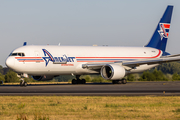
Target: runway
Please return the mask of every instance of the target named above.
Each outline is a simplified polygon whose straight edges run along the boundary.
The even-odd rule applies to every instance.
[[[129,82],[126,84],[121,84],[101,83],[91,83],[83,85],[62,84],[54,85],[53,84],[49,85],[45,84],[41,85],[29,85],[26,87],[21,87],[17,85],[0,85],[0,95],[6,96],[11,95],[16,96],[31,96],[35,95],[46,96],[52,95],[63,96],[143,96],[147,95],[156,96],[179,96],[180,94],[180,82],[175,81],[177,82]]]

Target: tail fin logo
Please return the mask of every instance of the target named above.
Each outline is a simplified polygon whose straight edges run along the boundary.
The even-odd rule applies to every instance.
[[[166,23],[159,23],[160,30],[158,30],[159,33],[161,37],[161,41],[163,38],[168,38],[170,26],[170,24]]]

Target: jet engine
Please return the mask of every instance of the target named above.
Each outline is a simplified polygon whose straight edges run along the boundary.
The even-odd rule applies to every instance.
[[[52,80],[54,76],[47,76],[43,75],[45,76],[32,76],[33,79],[39,81],[43,81]]]
[[[118,80],[123,78],[124,76],[125,78],[126,73],[125,69],[121,66],[116,64],[108,64],[104,66],[101,68],[101,75],[104,79],[111,80]]]

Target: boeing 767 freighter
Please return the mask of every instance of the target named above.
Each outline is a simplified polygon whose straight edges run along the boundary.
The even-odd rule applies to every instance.
[[[100,74],[104,79],[111,80],[113,84],[122,83],[126,84],[126,80],[124,78],[126,75],[134,73],[142,72],[149,69],[159,65],[160,64],[165,62],[180,61],[180,55],[170,55],[166,50],[166,46],[169,34],[172,12],[174,7],[169,5],[166,9],[155,30],[153,35],[148,44],[143,47],[120,47],[98,46],[66,46],[44,45],[25,45],[14,50],[8,57],[6,61],[6,65],[11,69],[18,73],[22,78],[30,75],[36,80],[40,81],[53,79],[53,77],[61,75],[75,75],[77,78],[72,80],[72,84],[86,83],[85,79],[80,80],[80,75],[95,74]],[[25,86],[28,84],[21,79],[20,86]]]

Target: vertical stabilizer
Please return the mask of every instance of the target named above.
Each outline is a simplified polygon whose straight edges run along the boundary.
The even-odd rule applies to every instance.
[[[169,34],[171,19],[172,14],[173,10],[173,6],[168,5],[164,13],[157,26],[156,30],[155,30],[153,35],[151,39],[147,45],[144,47],[150,47],[159,49],[163,51],[165,51],[168,38]]]

